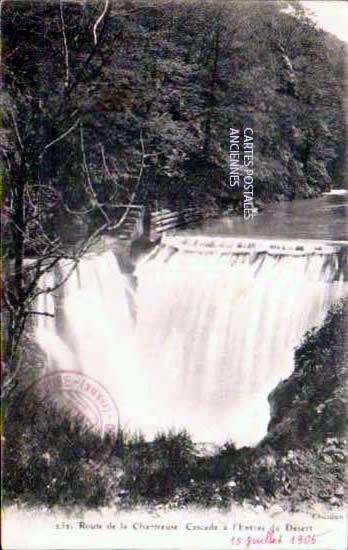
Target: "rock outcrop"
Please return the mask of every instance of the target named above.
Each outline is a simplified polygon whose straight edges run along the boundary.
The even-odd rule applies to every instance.
[[[267,436],[255,449],[241,449],[243,463],[249,478],[254,480],[254,489],[248,492],[248,498],[254,498],[256,494],[259,500],[267,508],[275,499],[283,508],[292,511],[306,510],[318,505],[339,506],[344,502],[348,487],[345,470],[348,459],[347,436],[347,421],[348,399],[347,391],[348,369],[348,342],[346,336],[346,326],[348,303],[347,298],[343,303],[330,310],[323,325],[307,333],[295,353],[295,370],[289,378],[278,385],[270,395],[271,417]]]
[[[347,391],[348,371],[348,342],[346,337],[347,301],[344,304],[330,311],[323,325],[319,329],[314,329],[305,336],[304,340],[295,353],[295,370],[289,378],[278,385],[269,397],[271,408],[271,418],[268,438],[275,442],[282,448],[298,448],[322,442],[327,438],[344,437],[347,429],[347,421],[348,399]]]

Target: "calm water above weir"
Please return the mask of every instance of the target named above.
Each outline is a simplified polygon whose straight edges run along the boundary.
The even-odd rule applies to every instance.
[[[257,214],[253,220],[245,221],[242,216],[234,217],[224,217],[217,220],[209,220],[179,231],[188,235],[202,235],[238,237],[289,239],[313,239],[333,241],[348,241],[348,191],[335,190],[316,199],[298,200],[273,204],[266,207],[264,211]]]

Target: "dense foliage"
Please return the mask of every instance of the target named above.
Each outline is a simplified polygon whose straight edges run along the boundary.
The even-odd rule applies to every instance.
[[[346,299],[342,305],[332,308],[328,314],[322,326],[307,333],[303,341],[296,351],[295,356],[295,369],[293,374],[276,388],[270,397],[272,409],[272,419],[269,427],[272,437],[277,444],[289,448],[293,448],[315,443],[329,437],[345,436],[347,432],[347,415],[348,405],[347,396],[348,366],[347,315],[348,303]]]
[[[228,186],[228,150],[229,128],[253,127],[256,141],[255,193],[259,198],[273,200],[277,197],[311,196],[328,187],[333,177],[340,179],[345,137],[343,109],[344,61],[346,52],[342,43],[317,29],[295,2],[292,14],[285,8],[290,2],[254,2],[251,7],[246,2],[177,0],[170,2],[133,0],[107,3],[109,8],[98,28],[93,27],[103,11],[104,2],[5,2],[3,9],[5,113],[9,174],[16,189],[24,178],[29,186],[50,185],[58,195],[50,198],[75,210],[87,205],[94,217],[103,218],[103,212],[93,207],[97,201],[107,209],[127,201],[137,186],[137,201],[187,202],[211,195],[217,200],[237,200],[238,189],[234,194]],[[37,194],[33,200],[48,201],[49,196]],[[70,130],[69,134],[55,142],[64,132]],[[113,217],[121,215],[117,209],[112,211]],[[61,219],[51,223],[61,225]]]

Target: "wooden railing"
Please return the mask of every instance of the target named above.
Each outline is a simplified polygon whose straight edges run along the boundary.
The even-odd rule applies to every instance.
[[[149,228],[145,228],[145,209],[135,209],[129,212],[125,220],[117,233],[118,238],[125,240],[134,240],[145,234],[149,234],[149,240],[155,240],[157,236],[166,231],[187,225],[204,219],[210,217],[216,216],[218,211],[213,207],[206,207],[203,209],[199,207],[190,207],[182,210],[172,211],[168,209],[161,209],[150,213]]]
[[[151,218],[151,229],[158,233],[186,225],[192,223],[196,221],[200,221],[204,216],[201,208],[196,207],[192,207],[177,211],[172,211],[165,209],[152,213]]]

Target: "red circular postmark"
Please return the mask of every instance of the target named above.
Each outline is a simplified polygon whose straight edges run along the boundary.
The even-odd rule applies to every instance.
[[[92,429],[103,436],[107,433],[112,434],[116,434],[119,428],[119,412],[117,407],[109,393],[104,386],[94,379],[78,371],[70,371],[58,370],[47,374],[39,378],[31,385],[29,389],[34,392],[39,400],[47,405],[51,404],[68,414],[72,420],[77,420],[87,427]]]

